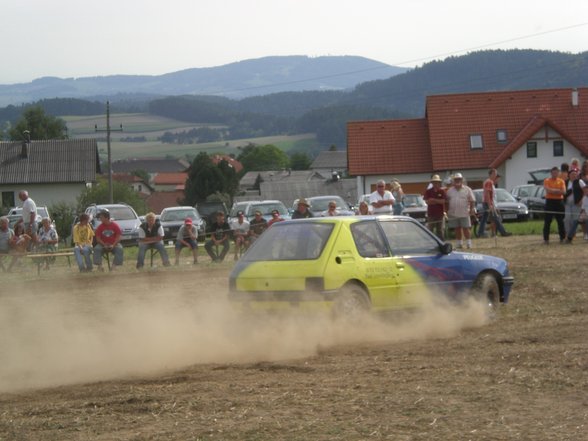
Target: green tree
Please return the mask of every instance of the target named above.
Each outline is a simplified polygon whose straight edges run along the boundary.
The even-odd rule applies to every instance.
[[[74,219],[77,213],[76,206],[65,202],[58,202],[47,208],[55,224],[59,239],[64,242],[67,242],[68,237],[72,234],[72,230],[71,230]]]
[[[33,106],[25,110],[21,118],[14,127],[10,129],[9,134],[11,140],[18,141],[25,139],[23,133],[28,130],[30,133],[30,140],[67,139],[67,127],[64,120],[46,114],[41,106]]]
[[[224,192],[225,188],[225,177],[221,169],[214,164],[207,153],[201,152],[195,157],[189,170],[188,176],[185,187],[184,196],[185,196],[184,203],[188,205],[195,205],[196,203],[206,201],[208,196],[216,192]]]
[[[250,144],[243,149],[242,152],[237,159],[241,162],[246,172],[247,171],[255,171],[278,170],[288,168],[290,164],[290,161],[287,155],[277,147],[273,145],[269,145],[259,146]]]
[[[145,170],[141,169],[137,169],[130,172],[131,175],[141,178],[144,182],[149,183],[150,179],[150,177],[149,173]]]
[[[77,200],[77,204],[78,212],[83,212],[85,208],[92,204],[109,204],[109,191],[107,178],[99,178],[97,183],[90,188],[86,188],[80,195]],[[133,207],[137,213],[141,214],[146,212],[147,207],[144,200],[129,186],[124,183],[113,181],[113,198],[116,203],[125,203]]]
[[[310,158],[306,153],[302,152],[295,152],[290,157],[290,165],[291,169],[296,170],[308,170],[312,162]]]

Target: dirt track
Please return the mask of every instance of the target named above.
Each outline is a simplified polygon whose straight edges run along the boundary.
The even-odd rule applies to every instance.
[[[476,305],[457,309],[437,309],[410,316],[377,318],[358,329],[343,328],[320,315],[243,318],[228,308],[224,299],[229,265],[219,267],[204,265],[195,270],[161,271],[131,274],[71,276],[29,281],[25,287],[0,295],[0,440],[194,440],[198,439],[265,440],[347,440],[352,439],[455,440],[584,440],[588,431],[588,296],[586,286],[588,268],[577,263],[588,258],[588,244],[544,247],[511,241],[483,251],[508,258],[516,283],[510,303],[493,323],[486,323]]]

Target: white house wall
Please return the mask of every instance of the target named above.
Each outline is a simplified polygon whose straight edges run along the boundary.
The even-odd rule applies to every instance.
[[[22,202],[18,198],[18,192],[22,190],[27,190],[30,196],[38,206],[50,206],[60,202],[65,202],[69,204],[76,204],[78,197],[86,187],[85,184],[80,183],[74,184],[55,184],[31,185],[21,186],[5,185],[0,188],[1,192],[13,191],[15,196],[15,201],[17,206],[22,206]]]
[[[521,148],[516,151],[504,165],[503,181],[501,184],[510,191],[514,186],[526,184],[532,179],[528,172],[533,170],[542,169],[550,169],[554,166],[560,167],[564,162],[569,164],[572,158],[577,158],[583,160],[581,152],[552,129],[547,130],[547,141],[546,136],[545,129],[542,129],[527,141],[537,142],[537,158],[527,158],[527,143],[525,142]],[[553,157],[553,141],[559,141],[563,141],[563,156]]]

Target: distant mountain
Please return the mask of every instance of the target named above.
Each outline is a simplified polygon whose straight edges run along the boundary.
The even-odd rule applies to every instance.
[[[217,67],[189,69],[157,76],[135,75],[119,75],[60,79],[55,77],[44,77],[28,83],[9,85],[0,85],[0,106],[26,103],[48,98],[93,98],[100,95],[139,94],[155,96],[165,96],[191,94],[196,95],[218,95],[238,99],[246,97],[288,91],[319,90],[348,90],[363,82],[392,77],[407,70],[358,56],[328,56],[318,57],[296,56],[273,56],[237,62]]]

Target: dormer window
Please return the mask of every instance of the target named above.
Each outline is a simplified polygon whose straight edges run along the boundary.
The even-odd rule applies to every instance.
[[[504,129],[499,129],[498,131],[497,129],[496,135],[497,141],[500,143],[506,143],[507,141],[507,131]]]
[[[473,149],[482,149],[483,147],[483,142],[482,135],[480,134],[473,134],[471,135],[470,136],[470,148]]]

